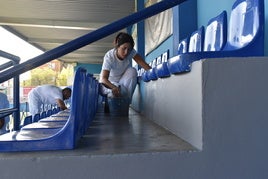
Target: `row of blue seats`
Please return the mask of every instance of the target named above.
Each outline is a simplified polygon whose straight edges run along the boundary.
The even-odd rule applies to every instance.
[[[191,71],[191,66],[194,61],[209,58],[236,57],[263,56],[264,54],[264,0],[236,0],[232,7],[229,22],[227,25],[227,15],[226,11],[222,11],[222,13],[217,16],[210,19],[206,27],[202,26],[196,31],[191,34],[190,37],[181,40],[178,47],[178,55],[168,59],[157,60],[157,63],[152,63],[152,69],[139,74],[143,81],[148,82],[151,80],[156,80],[159,78],[165,78],[171,76],[171,74],[177,74]]]
[[[96,114],[98,105],[98,99],[99,85],[97,80],[83,68],[78,68],[75,74],[74,82],[72,92],[71,101],[71,105],[70,109],[64,110],[45,118],[41,119],[37,122],[32,123],[24,126],[18,131],[14,131],[0,136],[0,151],[4,152],[17,151],[30,151],[49,150],[53,150],[74,149],[81,138],[89,127]]]
[[[54,114],[57,114],[60,110],[60,108],[58,107],[54,107],[51,109],[46,110],[48,111],[43,111],[40,113],[38,113],[32,116],[33,115],[29,115],[27,116],[23,119],[22,120],[21,125],[20,123],[20,128],[21,128],[26,125],[30,124],[34,122],[38,122],[41,119],[49,117]]]
[[[164,68],[168,68],[166,66],[162,66],[162,64],[166,63],[168,61],[169,57],[169,50],[168,50],[162,54],[153,60],[148,64],[152,67],[154,67],[148,73],[142,68],[137,71],[139,80],[140,80],[142,76],[142,79],[146,82],[147,82],[151,80],[156,80],[159,78],[157,77],[163,76],[162,71],[156,69],[156,67],[160,67],[166,71],[168,71],[169,70]],[[150,76],[147,77],[146,74],[147,76],[150,72]],[[167,75],[170,76],[170,75],[171,74]]]

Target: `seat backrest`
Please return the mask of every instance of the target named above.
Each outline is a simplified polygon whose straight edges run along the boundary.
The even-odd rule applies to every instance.
[[[53,113],[52,114],[52,109],[48,109],[46,113],[47,118],[48,117],[52,115]]]
[[[54,114],[58,113],[58,111],[57,107],[54,107],[52,110],[52,114]]]
[[[40,115],[40,119],[46,118],[47,116],[46,111],[42,111]]]
[[[162,63],[162,56],[158,56],[156,59],[156,66]]]
[[[169,50],[168,50],[162,54],[161,57],[161,63],[167,62],[167,61],[169,58]]]
[[[223,11],[222,13],[215,17],[209,20],[205,31],[204,44],[204,51],[218,51],[222,50],[226,43],[227,39],[227,15],[226,11]]]
[[[179,42],[178,49],[178,55],[184,53],[188,52],[189,38],[186,38],[184,39]]]
[[[93,74],[87,73],[86,78],[85,87],[84,106],[83,104],[84,109],[82,110],[83,114],[84,121],[79,124],[79,129],[80,135],[83,135],[88,127],[89,121],[91,121],[93,116],[92,117],[92,112],[94,108],[93,101],[92,102],[93,92],[92,86],[93,80]]]
[[[26,116],[23,121],[21,125],[22,128],[24,126],[30,124],[33,122],[33,119],[31,115],[27,116]]]
[[[85,123],[84,122],[85,107],[85,103],[84,101],[88,99],[85,99],[86,81],[86,69],[82,68],[78,68],[76,71],[74,81],[71,99],[72,100],[71,103],[72,104],[71,109],[70,119],[73,120],[74,124],[74,132],[73,130],[74,139],[77,143],[78,140],[81,136],[81,131],[79,131],[81,124]]]
[[[264,36],[264,0],[238,0],[232,5],[232,10],[230,16],[228,34],[226,48],[225,46],[224,50],[234,50],[242,48],[249,45],[249,43],[253,43],[254,39],[254,49],[251,49],[251,51],[255,49],[257,54],[262,52],[264,48],[264,40],[263,42]],[[251,54],[255,52],[253,51]]]
[[[34,115],[33,118],[33,122],[38,122],[40,119],[40,114],[38,113]]]
[[[190,37],[189,43],[188,52],[199,52],[203,51],[204,37],[204,26],[201,26],[200,28],[192,33]]]

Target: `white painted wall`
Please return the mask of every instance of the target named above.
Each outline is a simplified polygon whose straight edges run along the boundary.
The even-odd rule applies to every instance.
[[[193,65],[191,73],[188,73],[176,75],[172,75],[171,77],[148,82],[145,86],[145,93],[144,108],[146,117],[152,120],[188,142],[201,151],[202,147],[202,66],[201,62],[198,62]]]

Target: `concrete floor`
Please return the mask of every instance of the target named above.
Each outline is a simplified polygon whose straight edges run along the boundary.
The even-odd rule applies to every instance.
[[[22,152],[0,153],[0,158],[2,159],[6,158],[27,157],[46,157],[77,156],[85,155],[87,156],[117,154],[150,153],[161,152],[184,151],[192,151],[197,150],[188,143],[151,121],[145,118],[130,108],[128,117],[113,117],[108,114],[104,113],[102,108],[96,115],[95,119],[86,133],[81,139],[77,148],[73,150],[48,151],[26,152]]]
[[[81,144],[78,148],[82,149],[87,147],[87,151],[93,154],[112,154],[135,153],[158,152],[195,150],[191,145],[156,124],[151,121],[146,119],[138,113],[130,108],[128,117],[112,117],[108,114],[102,112],[98,112],[95,119],[86,134],[81,140]]]

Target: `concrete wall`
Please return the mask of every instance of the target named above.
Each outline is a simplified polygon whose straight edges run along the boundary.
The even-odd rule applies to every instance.
[[[201,151],[202,147],[202,69],[200,64],[193,66],[192,72],[178,75],[173,75],[172,77],[148,82],[145,86],[144,101],[145,103],[144,108],[144,112],[147,117],[162,126],[166,128],[178,136],[187,141]]]
[[[170,77],[165,85],[160,87],[162,91],[170,91],[165,94],[165,98],[170,99],[173,104],[167,103],[163,104],[164,97],[146,94],[147,106],[157,103],[170,106],[165,113],[170,114],[178,113],[179,124],[168,117],[163,118],[165,125],[172,124],[184,133],[196,135],[194,130],[200,127],[200,121],[196,121],[196,127],[192,121],[189,126],[183,124],[194,118],[190,114],[203,115],[196,118],[202,119],[202,150],[185,152],[179,151],[169,152],[103,155],[93,155],[86,153],[50,152],[0,153],[0,177],[4,179],[23,178],[31,179],[40,178],[63,178],[67,179],[80,178],[87,178],[102,179],[107,178],[126,179],[172,179],[176,178],[189,179],[238,179],[267,178],[268,146],[266,139],[268,135],[268,107],[268,58],[233,58],[231,59],[212,59],[197,62],[193,64],[193,71],[187,74]],[[156,82],[148,85],[147,93],[156,94],[157,86]],[[161,120],[153,113],[158,113],[159,108],[151,107],[152,111],[146,111],[146,115]],[[178,88],[186,97],[177,97],[178,101],[174,104],[174,96],[179,96]],[[169,83],[177,83],[176,89],[171,93],[170,88],[175,85]],[[183,104],[189,107],[185,112],[181,109]],[[186,91],[179,88],[188,88],[188,95]],[[189,100],[180,101],[188,97]],[[180,125],[185,125],[182,130]],[[200,93],[202,98],[200,104]]]

